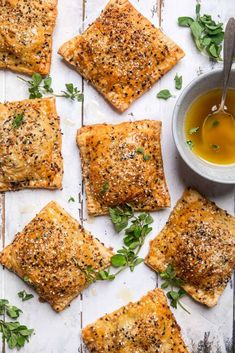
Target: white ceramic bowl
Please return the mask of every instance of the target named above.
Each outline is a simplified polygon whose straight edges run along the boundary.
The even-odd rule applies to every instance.
[[[186,114],[193,101],[198,97],[209,90],[222,87],[222,69],[215,69],[200,76],[191,82],[183,91],[178,99],[174,109],[172,127],[174,140],[177,148],[181,156],[188,166],[197,173],[207,179],[217,182],[227,184],[235,184],[235,164],[225,165],[217,165],[206,161],[195,155],[188,147],[185,136],[184,125]],[[229,87],[235,89],[235,70],[232,70],[230,78]]]

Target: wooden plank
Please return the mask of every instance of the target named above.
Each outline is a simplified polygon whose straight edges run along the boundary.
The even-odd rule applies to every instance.
[[[163,152],[167,161],[166,168],[174,204],[185,186],[191,185],[195,187],[217,203],[220,206],[233,214],[234,210],[234,186],[226,186],[213,183],[202,178],[191,171],[182,161],[177,153],[172,141],[171,130],[171,118],[176,99],[179,94],[174,88],[174,77],[176,73],[183,75],[183,88],[194,78],[202,72],[213,69],[216,65],[208,60],[208,58],[200,54],[195,47],[192,40],[188,29],[178,27],[176,19],[180,16],[190,16],[194,17],[195,8],[195,4],[186,0],[178,1],[172,12],[172,0],[165,0],[162,9],[162,19],[161,26],[166,33],[182,46],[185,51],[186,55],[180,64],[161,80],[159,89],[167,88],[171,90],[176,97],[166,102],[162,102],[161,109],[162,116],[164,120],[163,131],[163,139],[168,142],[163,145]],[[197,320],[200,324],[198,335],[193,334],[191,327],[191,320],[185,323],[179,311],[175,313],[179,323],[184,327],[185,336],[190,338],[189,346],[196,351],[203,351],[203,346],[205,351],[207,346],[211,345],[211,352],[232,352],[233,300],[233,291],[232,282],[227,287],[217,307],[210,309],[200,306],[188,298],[185,302],[189,305],[193,317],[198,317]],[[226,1],[226,7],[224,1],[218,0],[216,1],[207,1],[202,3],[202,13],[210,13],[216,18],[219,10],[222,21],[226,22],[235,9],[234,1],[230,0]]]
[[[80,206],[79,199],[79,194],[81,191],[81,185],[80,162],[75,142],[76,131],[81,125],[81,103],[75,102],[70,102],[64,99],[57,99],[57,105],[58,113],[61,119],[61,126],[63,134],[63,151],[65,171],[63,184],[64,186],[63,191],[29,190],[6,194],[6,236],[5,241],[7,246],[14,239],[14,235],[25,226],[46,203],[52,200],[56,200],[72,215],[78,219]],[[75,299],[70,307],[60,314],[55,313],[48,304],[38,303],[38,297],[34,291],[26,286],[23,281],[5,269],[4,274],[5,276],[4,287],[5,296],[9,301],[22,309],[23,313],[20,317],[20,321],[30,327],[35,329],[35,334],[25,346],[23,350],[26,353],[39,353],[43,352],[58,353],[58,352],[69,353],[76,352],[80,344],[80,339],[79,332],[81,324],[80,313],[80,298]],[[81,91],[82,85],[82,81],[79,75],[69,68],[56,53],[60,45],[72,37],[77,33],[82,22],[82,1],[76,1],[70,2],[66,1],[58,1],[59,11],[57,25],[54,36],[52,71],[53,85],[55,92],[64,89],[64,83],[73,82]],[[17,75],[8,71],[6,74],[6,99],[10,101],[27,98],[27,88],[22,82],[17,79]],[[34,298],[27,302],[22,303],[16,294],[23,289],[34,294]],[[76,203],[67,203],[70,196],[74,196]],[[7,353],[12,351],[6,348]]]

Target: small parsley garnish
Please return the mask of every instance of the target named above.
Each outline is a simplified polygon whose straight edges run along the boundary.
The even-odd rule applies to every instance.
[[[100,191],[100,195],[101,193],[102,195],[106,193],[109,189],[109,182],[107,181],[105,181],[102,186]]]
[[[181,90],[182,86],[183,80],[182,76],[179,76],[177,73],[174,79],[175,83],[175,87],[177,90]]]
[[[217,120],[213,120],[212,125],[212,127],[215,127],[219,125],[221,123]]]
[[[57,95],[57,97],[63,97],[72,100],[72,101],[77,100],[78,102],[82,102],[83,100],[83,93],[79,92],[81,91],[71,83],[67,83],[69,84],[65,84],[66,90],[67,91],[62,91],[63,94],[61,95]]]
[[[192,134],[190,135],[197,133],[198,132],[200,128],[198,127],[194,127],[189,130],[189,134]]]
[[[172,98],[172,95],[168,89],[163,89],[165,90],[161,90],[157,95],[157,99],[158,98],[166,100],[170,98],[171,96]]]
[[[23,291],[19,292],[18,293],[19,298],[23,299],[22,300],[22,301],[26,301],[31,299],[35,296],[32,294],[27,293],[24,289]]]
[[[191,140],[187,140],[186,142],[190,149],[192,150],[193,146],[194,148],[194,144]]]
[[[23,81],[29,86],[28,90],[30,99],[42,98],[45,95],[50,94],[56,97],[61,97],[72,100],[72,101],[77,100],[78,102],[82,102],[83,100],[83,93],[78,90],[78,89],[73,83],[69,83],[65,84],[65,86],[66,90],[62,90],[61,93],[63,94],[55,94],[53,89],[52,86],[52,78],[49,76],[43,79],[43,78],[40,74],[36,73],[35,72],[32,76],[31,80],[26,80],[23,78],[18,76],[19,79]]]
[[[139,147],[136,149],[136,153],[144,155],[143,156],[143,160],[146,161],[150,160],[151,158],[152,157],[148,154],[145,154],[145,151],[143,147]]]
[[[186,293],[183,288],[180,288],[184,285],[184,281],[176,276],[176,272],[174,270],[173,266],[169,263],[165,272],[160,273],[160,278],[164,281],[161,286],[162,289],[165,289],[169,287],[171,288],[171,290],[167,292],[167,296],[170,301],[171,306],[175,308],[179,307],[178,306],[178,305],[188,313],[190,314],[188,310],[184,307],[180,301],[180,299],[186,295]],[[174,287],[178,287],[179,289],[178,291],[174,290]]]
[[[70,196],[69,200],[68,198],[68,203],[72,202],[76,202],[75,201],[74,197]]]
[[[211,147],[213,150],[219,150],[220,148],[220,146],[216,144],[212,144]]]
[[[12,124],[13,128],[15,128],[15,129],[21,126],[22,123],[24,118],[24,113],[19,113],[21,114],[18,114],[15,116]]]

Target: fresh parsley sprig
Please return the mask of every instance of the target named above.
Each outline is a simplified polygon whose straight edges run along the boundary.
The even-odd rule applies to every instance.
[[[5,322],[2,320],[0,320],[0,331],[2,334],[3,339],[7,342],[9,348],[12,349],[16,348],[19,349],[23,347],[25,344],[27,340],[28,343],[30,337],[34,331],[33,329],[28,329],[26,326],[22,325],[18,322]]]
[[[0,321],[0,332],[4,341],[5,339],[10,349],[17,348],[18,350],[24,346],[27,340],[28,343],[29,338],[32,334],[34,331],[33,329],[29,329],[25,326],[20,324],[18,321],[8,322],[1,320]],[[14,306],[10,305],[8,300],[4,299],[0,299],[0,315],[3,315],[2,316],[6,314],[8,316],[12,319],[17,319],[22,312],[22,310]],[[23,292],[27,294],[24,290]],[[25,295],[24,298],[26,298]]]
[[[161,286],[162,289],[166,289],[170,287],[170,289],[167,293],[167,296],[170,301],[171,306],[175,308],[179,306],[188,313],[190,314],[190,312],[183,306],[181,302],[181,298],[185,296],[186,294],[185,290],[181,287],[184,285],[184,281],[178,277],[177,276],[175,271],[172,265],[170,263],[167,267],[166,271],[160,273],[160,278],[164,281]],[[177,290],[173,289],[176,287],[180,289]]]
[[[138,256],[146,237],[152,230],[149,224],[153,223],[153,219],[148,213],[143,213],[135,217],[133,208],[130,204],[126,204],[122,207],[109,208],[109,213],[115,229],[118,233],[125,229],[125,235],[123,240],[125,245],[114,255],[111,258],[111,265],[107,270],[96,271],[93,267],[89,265],[85,269],[81,267],[76,259],[73,259],[75,263],[84,274],[87,282],[91,283],[97,280],[114,280],[118,274],[128,268],[133,272],[136,266],[143,262],[143,259]],[[111,271],[111,266],[119,270],[113,273]],[[128,228],[128,223],[131,218],[131,223]]]
[[[32,76],[31,80],[27,80],[19,76],[17,77],[28,85],[29,98],[32,99],[41,98],[45,95],[50,94],[56,97],[60,97],[68,99],[72,101],[77,100],[78,102],[82,102],[84,97],[82,92],[72,83],[69,83],[65,84],[65,86],[66,90],[62,90],[60,95],[55,93],[52,87],[52,78],[49,76],[45,78],[43,78],[40,74],[36,73],[35,72]]]
[[[0,299],[0,315],[4,315],[5,313],[12,319],[17,319],[22,312],[22,310],[14,306],[10,305],[8,300],[4,299]]]
[[[200,52],[204,52],[210,57],[217,61],[221,60],[221,56],[220,56],[222,48],[222,43],[224,39],[223,23],[217,23],[212,19],[211,15],[204,14],[206,15],[201,16],[200,12],[201,8],[199,3],[196,6],[196,17],[195,19],[186,16],[178,18],[178,22],[179,26],[185,27],[189,27],[191,30],[192,36],[194,40],[195,44]]]

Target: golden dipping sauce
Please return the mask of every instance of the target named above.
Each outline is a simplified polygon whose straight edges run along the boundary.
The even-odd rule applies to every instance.
[[[219,108],[222,93],[222,89],[215,89],[205,93],[194,101],[187,112],[185,122],[185,130],[186,142],[191,150],[200,157],[205,160],[215,164],[231,164],[235,163],[235,120],[222,113],[211,116],[207,121],[206,118],[211,113]],[[226,112],[231,113],[235,119],[235,90],[229,88],[225,105],[227,108]]]

